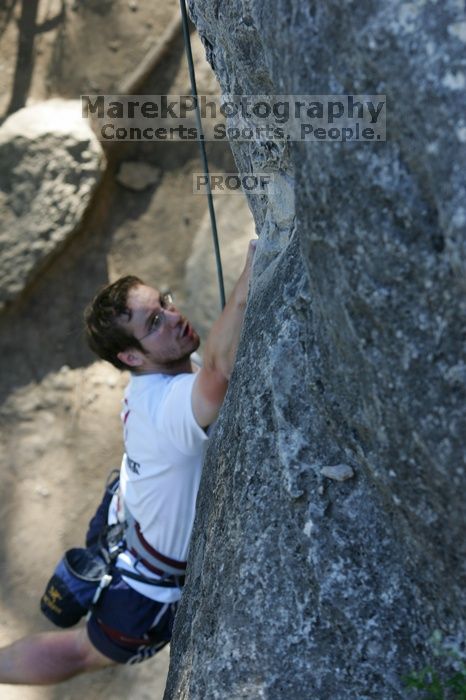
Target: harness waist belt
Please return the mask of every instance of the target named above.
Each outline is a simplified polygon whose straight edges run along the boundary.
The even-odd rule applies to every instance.
[[[187,562],[173,559],[159,552],[149,544],[143,535],[139,524],[133,517],[125,505],[125,534],[126,546],[131,553],[152,572],[160,576],[172,576],[181,577],[185,575]]]

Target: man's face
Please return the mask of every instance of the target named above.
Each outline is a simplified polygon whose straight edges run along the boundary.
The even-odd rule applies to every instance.
[[[186,319],[176,308],[172,303],[168,303],[157,289],[144,285],[138,285],[129,291],[127,303],[128,308],[131,312],[131,318],[124,316],[120,317],[119,322],[126,330],[139,340],[146,354],[137,350],[125,352],[123,361],[130,365],[135,372],[165,371],[169,372],[186,371],[184,366],[189,366],[189,355],[198,348],[200,343],[199,336]]]

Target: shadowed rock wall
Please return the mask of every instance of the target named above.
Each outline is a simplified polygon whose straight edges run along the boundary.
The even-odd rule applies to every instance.
[[[231,145],[241,172],[274,172],[279,193],[271,199],[250,197],[260,239],[242,342],[228,396],[206,460],[190,557],[190,577],[176,622],[166,699],[214,700],[303,698],[311,700],[392,700],[410,697],[400,678],[430,661],[429,637],[438,629],[446,643],[460,648],[464,635],[464,431],[466,371],[465,356],[465,84],[466,20],[462,1],[390,3],[290,0],[286,2],[197,0],[189,7],[223,91],[233,94],[387,94],[387,143],[294,143],[287,146],[265,142]],[[327,467],[340,464],[350,467],[354,476],[342,482],[329,478]]]

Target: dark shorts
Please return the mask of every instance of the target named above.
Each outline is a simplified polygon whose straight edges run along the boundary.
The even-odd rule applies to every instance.
[[[132,664],[140,662],[153,656],[170,641],[177,603],[162,603],[148,599],[129,586],[116,571],[113,579],[108,588],[104,590],[87,623],[89,639],[98,651],[117,662]]]
[[[135,664],[151,657],[170,641],[172,632],[177,603],[163,603],[149,599],[136,591],[125,582],[118,571],[114,570],[111,582],[102,592],[98,601],[92,608],[87,620],[87,629],[90,640],[97,650],[118,663]],[[79,618],[87,612],[96,584],[89,584],[77,578],[64,566],[63,559],[57,567],[41,602],[42,610],[50,620],[62,627],[66,627],[76,623]],[[102,529],[106,524],[109,505],[112,497],[111,491],[107,490],[101,503],[90,523],[86,538],[86,547],[91,548],[95,547]],[[69,591],[79,598],[79,605],[73,598]],[[87,550],[72,550],[82,552]]]

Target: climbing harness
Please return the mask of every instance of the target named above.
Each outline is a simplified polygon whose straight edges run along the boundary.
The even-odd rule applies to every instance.
[[[178,587],[184,584],[187,562],[173,559],[159,552],[147,542],[143,535],[139,524],[129,510],[126,504],[124,504],[123,521],[110,525],[106,524],[100,525],[97,543],[100,554],[108,564],[124,575],[142,582],[167,587]],[[133,573],[115,564],[120,552],[129,551],[136,560],[135,568],[142,564],[150,571],[161,578],[153,579],[142,573]],[[110,505],[109,497],[112,498],[119,493],[119,470],[113,470],[108,477],[106,485],[106,497],[108,505],[104,510],[107,516]]]
[[[187,11],[186,6],[186,0],[180,0],[180,3],[184,40],[191,85],[191,92],[195,105],[196,120],[199,138],[198,140],[202,164],[207,185],[207,197],[215,254],[221,308],[223,309],[225,305],[225,295],[222,266],[215,213],[210,182],[208,163],[205,145],[205,140],[199,106],[197,89],[190,37]]]
[[[172,559],[158,552],[144,539],[139,525],[125,508],[125,522],[110,525],[94,520],[93,529],[99,528],[97,536],[88,536],[86,547],[73,548],[66,551],[48,582],[40,603],[42,612],[57,626],[64,628],[73,626],[87,613],[87,620],[94,610],[104,590],[109,586],[117,571],[120,576],[159,587],[170,588],[182,588],[184,584],[187,562]],[[117,490],[120,482],[117,478],[109,485],[108,480],[103,504],[102,513],[106,520],[111,499]],[[117,563],[119,555],[128,550],[135,559],[134,570],[129,570]],[[153,578],[137,570],[141,563],[148,570],[161,578]]]
[[[125,506],[125,541],[126,547],[131,554],[150,571],[162,577],[170,577],[176,579],[184,576],[186,572],[187,562],[173,559],[162,554],[153,548],[145,539],[143,535],[139,524]]]

